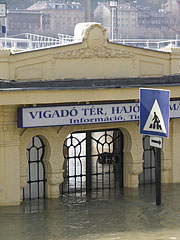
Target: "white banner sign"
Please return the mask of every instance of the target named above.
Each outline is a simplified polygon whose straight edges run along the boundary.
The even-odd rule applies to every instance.
[[[70,125],[92,124],[113,122],[134,121],[139,121],[139,103],[121,103],[119,104],[110,104],[88,105],[61,106],[36,107],[28,108],[18,108],[18,127],[22,128],[35,127],[55,126]],[[170,118],[180,118],[180,101],[171,101],[170,106]]]

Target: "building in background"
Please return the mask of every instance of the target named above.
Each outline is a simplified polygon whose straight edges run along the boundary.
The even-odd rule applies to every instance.
[[[50,36],[57,36],[58,33],[73,35],[75,25],[80,22],[85,22],[85,11],[82,5],[78,2],[66,3],[64,1],[60,2],[50,2],[42,1],[34,4],[25,10],[8,10],[7,15],[7,28],[8,36],[14,35],[22,33],[33,33],[45,35]],[[4,25],[4,20],[3,17],[0,21],[0,27]]]
[[[48,2],[44,1],[42,2],[38,2],[28,8],[27,10],[34,11],[41,13],[41,31],[48,31],[52,33],[53,34],[61,33],[66,34],[73,35],[75,25],[80,22],[84,22],[85,20],[85,12],[83,7],[80,3],[76,2],[69,3],[61,2]]]
[[[8,35],[10,36],[22,33],[30,32],[31,33],[38,32],[42,28],[41,23],[41,13],[36,11],[20,10],[9,10],[7,13],[7,27]]]
[[[179,13],[180,11],[180,0],[168,0],[166,4],[164,4],[163,8],[165,12],[169,12],[175,14]]]
[[[130,4],[124,2],[116,1],[110,1],[108,2],[99,2],[94,12],[94,20],[104,25],[107,30],[108,35],[110,39],[115,40],[113,39],[141,38],[175,38],[177,34],[179,28],[180,22],[180,10],[179,6],[178,1],[169,1],[167,4],[162,6],[163,9],[153,10],[149,7],[140,6],[136,3]]]
[[[94,19],[95,21],[100,23],[105,27],[107,31],[107,35],[110,36],[111,32],[111,13],[109,4],[104,2],[98,2],[98,4],[95,10],[94,11]]]
[[[94,11],[94,21],[99,22],[104,25],[107,30],[107,33],[110,39],[116,39],[121,38],[123,32],[126,32],[128,36],[128,32],[137,30],[138,24],[138,13],[137,9],[133,7],[129,4],[124,4],[110,5],[112,4],[110,3],[115,1],[111,1],[106,3],[104,2],[99,2],[95,10]]]
[[[147,29],[152,29],[166,32],[169,31],[169,27],[172,26],[172,27],[175,26],[176,22],[175,18],[169,13],[154,11],[153,11],[150,9],[149,9],[145,11],[147,12],[141,11],[139,11],[138,16],[138,24],[139,28],[143,28],[149,30]]]
[[[129,39],[127,38],[136,39],[150,39],[154,38],[159,39],[169,38],[173,39],[179,37],[178,35],[180,23],[180,0],[169,0],[166,4],[162,5],[162,8],[158,10],[153,10],[147,7],[141,6],[134,2],[130,4],[123,1],[103,1],[97,2],[89,0],[76,2],[63,0],[48,0],[50,1],[42,0],[35,3],[26,9],[17,9],[15,10],[9,9],[7,13],[7,35],[10,36],[28,32],[29,33],[37,34],[52,37],[57,37],[58,33],[69,35],[74,35],[74,28],[77,23],[90,21],[89,20],[101,23],[106,28],[108,37],[112,40],[119,39]],[[6,24],[2,17],[0,20],[0,28]],[[93,10],[95,5],[96,5],[93,18],[91,12],[93,4]],[[1,32],[0,36],[4,36]]]

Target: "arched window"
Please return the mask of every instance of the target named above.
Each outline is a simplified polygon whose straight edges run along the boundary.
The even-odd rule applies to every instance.
[[[45,175],[45,171],[43,161],[44,156],[45,152],[45,146],[42,140],[39,136],[34,136],[30,141],[28,145],[26,150],[28,163],[28,167],[27,171],[28,171],[27,185],[23,190],[23,198],[26,199],[40,198],[45,197],[45,181],[46,183]]]

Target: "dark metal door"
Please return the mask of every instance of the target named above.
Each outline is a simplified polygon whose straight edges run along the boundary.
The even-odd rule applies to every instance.
[[[155,177],[155,153],[152,146],[151,148],[150,145],[150,136],[146,136],[148,135],[142,137],[144,138],[142,139],[143,143],[143,147],[144,151],[143,153],[143,157],[142,157],[144,161],[143,166],[143,171],[139,176],[139,183],[142,184],[152,184],[156,182]]]
[[[64,143],[64,159],[65,157],[64,166],[65,171],[64,176],[64,182],[61,186],[61,194],[72,193],[80,193],[87,192],[95,190],[97,191],[106,189],[110,190],[114,189],[114,190],[118,189],[123,186],[123,136],[122,132],[118,129],[110,129],[110,130],[79,132],[70,134]]]

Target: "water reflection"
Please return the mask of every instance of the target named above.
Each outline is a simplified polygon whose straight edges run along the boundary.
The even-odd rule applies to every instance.
[[[63,196],[59,199],[45,200],[37,200],[25,201],[21,206],[13,207],[0,207],[0,239],[5,240],[60,240],[70,239],[75,240],[79,239],[88,240],[96,239],[100,240],[129,239],[157,239],[161,240],[170,239],[180,239],[180,184],[173,184],[162,186],[162,205],[157,207],[155,203],[155,186],[151,185],[141,186],[138,191],[125,189],[117,194],[114,191],[94,192],[89,196],[75,195]]]

